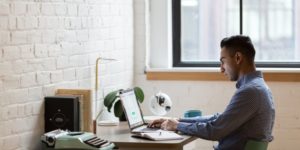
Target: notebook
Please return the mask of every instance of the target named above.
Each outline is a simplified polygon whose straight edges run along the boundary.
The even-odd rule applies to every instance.
[[[136,96],[133,89],[127,89],[129,90],[125,90],[120,93],[120,98],[126,118],[127,118],[128,124],[132,133],[149,132],[157,132],[161,129],[157,128],[149,128],[145,122],[143,118],[142,112],[139,104],[136,98]]]
[[[141,133],[137,133],[132,135],[132,137],[144,138],[156,141],[171,140],[179,140],[183,139],[183,137],[173,132],[163,131],[161,132],[157,132]]]

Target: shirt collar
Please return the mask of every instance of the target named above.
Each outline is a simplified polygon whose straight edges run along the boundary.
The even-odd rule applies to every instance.
[[[262,72],[260,71],[255,71],[244,75],[238,80],[236,84],[236,88],[239,88],[244,85],[251,81],[253,79],[257,77],[262,78],[263,78]]]

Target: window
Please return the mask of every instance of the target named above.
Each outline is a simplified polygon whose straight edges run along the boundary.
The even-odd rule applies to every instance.
[[[258,67],[300,67],[300,48],[298,44],[300,41],[300,34],[297,28],[299,28],[299,11],[299,2],[295,0],[172,0],[173,38],[173,67],[215,67],[219,66],[219,56],[220,48],[219,44],[222,39],[227,36],[239,34],[249,35],[256,49],[256,63]]]

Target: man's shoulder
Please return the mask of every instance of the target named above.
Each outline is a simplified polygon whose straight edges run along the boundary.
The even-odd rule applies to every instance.
[[[266,91],[267,87],[265,84],[254,82],[248,82],[250,83],[246,84],[242,87],[237,90],[236,94],[241,96],[248,97],[252,97],[252,98],[260,95],[260,93]]]
[[[249,82],[243,86],[244,87],[240,90],[247,90],[254,91],[261,90],[269,88],[268,87],[263,78],[255,78]]]

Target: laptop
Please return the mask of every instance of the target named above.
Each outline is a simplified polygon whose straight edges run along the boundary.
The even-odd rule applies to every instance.
[[[160,128],[149,128],[145,122],[143,118],[143,115],[139,104],[136,98],[136,96],[133,89],[127,89],[129,90],[125,90],[120,93],[120,98],[124,112],[128,122],[129,127],[132,133],[152,132],[156,132],[160,131]]]

